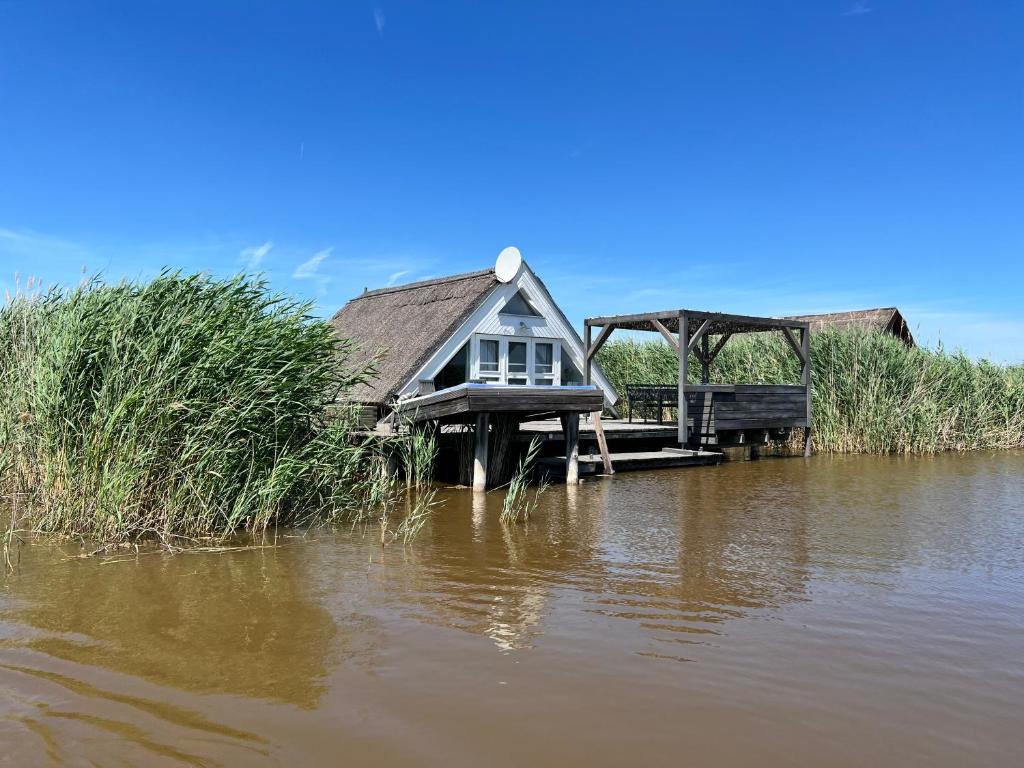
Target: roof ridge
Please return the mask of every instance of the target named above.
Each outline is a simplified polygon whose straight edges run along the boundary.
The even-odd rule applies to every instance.
[[[363,298],[390,294],[407,290],[416,289],[424,287],[444,284],[468,279],[472,279],[494,274],[493,268],[453,275],[427,279],[415,282],[369,290],[366,290],[349,301],[356,301]]]
[[[899,312],[898,308],[894,306],[886,307],[873,307],[851,310],[846,310],[818,313],[797,315],[793,316],[787,316],[783,319],[790,319],[808,317],[822,317],[832,315],[852,315],[857,313],[887,311]]]

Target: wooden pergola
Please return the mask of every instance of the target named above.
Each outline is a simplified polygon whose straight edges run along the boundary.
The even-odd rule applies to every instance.
[[[615,330],[647,331],[658,332],[678,355],[678,441],[683,448],[691,442],[691,428],[687,409],[699,401],[714,407],[716,430],[735,431],[797,427],[804,428],[804,455],[811,455],[811,363],[809,322],[802,320],[738,315],[683,309],[656,312],[586,318],[584,335],[586,351],[585,382],[589,384],[593,358]],[[710,366],[730,338],[740,333],[780,332],[801,363],[801,382],[800,386],[710,385]],[[692,352],[701,365],[700,385],[688,384],[689,356]],[[592,336],[595,328],[599,329],[596,339]]]

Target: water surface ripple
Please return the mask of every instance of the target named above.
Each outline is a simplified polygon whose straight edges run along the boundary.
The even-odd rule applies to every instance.
[[[1021,764],[1024,736],[1024,454],[919,457],[814,457],[627,475],[549,491],[529,524],[506,529],[496,519],[502,498],[445,489],[445,506],[414,546],[381,546],[375,529],[278,533],[279,547],[227,553],[76,559],[73,544],[24,546],[19,567],[0,590],[0,762],[16,765],[484,765],[875,765],[988,766]]]

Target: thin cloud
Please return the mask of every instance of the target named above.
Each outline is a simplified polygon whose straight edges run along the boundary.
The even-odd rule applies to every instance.
[[[270,240],[261,245],[245,248],[240,253],[240,257],[245,263],[245,271],[250,272],[254,272],[259,270],[266,256],[273,249],[273,244]]]
[[[395,285],[399,279],[406,275],[410,274],[410,270],[402,270],[392,273],[389,277],[386,284],[388,288]]]
[[[292,275],[293,279],[308,279],[315,278],[321,265],[331,254],[333,248],[326,248],[316,253],[309,259],[298,266],[294,271]]]
[[[842,13],[843,16],[857,16],[871,13],[873,9],[867,4],[866,0],[860,0],[852,5],[852,6]]]
[[[386,18],[383,9],[378,6],[374,8],[373,14],[374,22],[378,34],[382,39],[384,35],[384,30],[386,23]]]

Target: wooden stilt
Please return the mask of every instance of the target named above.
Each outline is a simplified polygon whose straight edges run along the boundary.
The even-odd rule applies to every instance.
[[[566,485],[574,485],[579,483],[579,413],[573,412],[562,416],[563,429],[566,448]]]
[[[800,347],[802,362],[802,383],[805,387],[806,405],[806,424],[804,436],[804,456],[809,457],[812,453],[812,392],[811,369],[810,328],[803,328],[800,332]]]
[[[604,473],[608,475],[614,474],[614,469],[612,463],[605,433],[601,420],[601,411],[596,411],[591,414],[592,421],[603,463]]]
[[[489,428],[489,413],[479,413],[476,418],[474,441],[473,489],[476,493],[485,491],[487,483]]]
[[[677,399],[678,433],[677,439],[681,447],[687,447],[689,440],[686,389],[688,370],[689,337],[688,330],[688,318],[684,311],[680,311],[678,321],[679,325],[678,368],[678,388]]]

